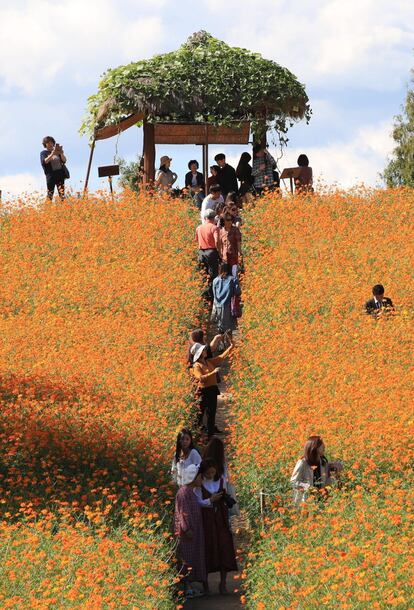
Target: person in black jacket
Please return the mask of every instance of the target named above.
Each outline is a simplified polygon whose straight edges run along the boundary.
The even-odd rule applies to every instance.
[[[252,166],[249,164],[252,158],[249,152],[245,152],[241,155],[236,171],[236,175],[240,183],[240,196],[245,197],[247,193],[252,193],[253,189],[254,179],[252,175]]]
[[[194,203],[198,209],[201,209],[201,205],[205,195],[205,182],[204,177],[202,173],[198,171],[199,165],[198,160],[190,160],[188,164],[189,171],[185,177],[185,188],[189,189],[190,194],[193,198]]]
[[[238,193],[238,184],[235,170],[233,167],[226,163],[226,158],[224,154],[220,153],[215,156],[215,161],[219,167],[218,176],[218,183],[221,187],[223,196],[225,199],[229,192],[234,192]]]
[[[388,297],[384,297],[385,290],[383,285],[377,283],[372,290],[373,298],[366,302],[365,307],[366,313],[378,317],[385,311],[386,312],[394,311],[393,301]]]

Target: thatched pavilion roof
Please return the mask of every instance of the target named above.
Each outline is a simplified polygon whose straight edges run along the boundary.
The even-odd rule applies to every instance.
[[[132,116],[132,121],[146,120],[157,122],[197,122],[218,125],[233,124],[238,121],[251,121],[254,129],[257,124],[274,124],[284,132],[289,122],[302,119],[309,120],[311,112],[304,87],[289,70],[248,50],[232,47],[214,38],[206,32],[202,31],[191,36],[178,50],[108,70],[101,79],[97,93],[89,98],[88,115],[80,130],[93,135],[96,129],[118,124],[122,120]]]

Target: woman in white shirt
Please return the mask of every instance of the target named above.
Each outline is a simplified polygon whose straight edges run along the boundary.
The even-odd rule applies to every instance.
[[[199,472],[202,477],[202,488],[194,488],[194,492],[202,509],[203,524],[204,530],[207,573],[220,572],[219,592],[223,594],[227,593],[226,584],[227,572],[238,571],[232,534],[229,526],[228,511],[226,500],[226,483],[223,475],[219,476],[215,462],[208,457],[200,465]]]
[[[321,437],[315,435],[309,437],[305,444],[303,457],[297,462],[290,480],[293,486],[294,494],[294,501],[297,505],[305,501],[309,494],[311,488],[321,489],[332,484],[331,473],[341,471],[343,467],[341,462],[329,462],[324,454],[325,450],[325,446]]]
[[[180,487],[193,481],[198,471],[198,468],[201,462],[201,457],[199,453],[194,447],[192,435],[191,431],[187,429],[183,429],[177,434],[176,451],[172,463],[171,472],[173,480]]]
[[[156,174],[155,179],[155,187],[159,190],[163,192],[171,193],[173,184],[175,183],[178,177],[176,173],[171,171],[170,167],[172,159],[167,156],[161,156],[160,167]]]

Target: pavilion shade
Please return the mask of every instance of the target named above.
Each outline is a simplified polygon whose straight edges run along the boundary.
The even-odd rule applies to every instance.
[[[198,124],[194,123],[188,124],[164,123],[155,123],[155,144],[224,144],[240,144],[238,145],[248,144],[250,132],[250,123],[243,123],[240,125],[230,127],[226,126],[219,127],[207,124]]]

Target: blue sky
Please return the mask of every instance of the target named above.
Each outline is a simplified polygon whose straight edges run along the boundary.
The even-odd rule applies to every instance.
[[[316,176],[327,182],[347,187],[360,182],[374,186],[392,148],[390,136],[393,120],[404,100],[413,64],[414,30],[414,2],[407,0],[300,0],[294,3],[280,0],[200,0],[196,3],[185,0],[171,4],[165,0],[15,0],[11,3],[0,2],[0,188],[6,198],[27,191],[44,188],[44,178],[39,163],[42,136],[50,134],[64,145],[71,174],[71,187],[80,190],[85,174],[89,142],[78,134],[88,95],[95,92],[100,76],[107,68],[175,49],[193,32],[204,29],[230,44],[249,48],[289,68],[306,87],[314,113],[310,125],[298,124],[289,133],[289,144],[280,163],[281,167],[293,165],[299,152],[308,153]],[[173,157],[173,167],[183,180],[187,159],[200,157],[200,149],[190,147],[159,147],[157,158],[166,153]],[[112,163],[116,149],[116,139],[98,143],[92,174],[92,188],[107,187],[97,176],[97,165]],[[136,128],[132,128],[118,138],[119,156],[131,159],[142,150],[142,133]],[[244,147],[224,147],[230,160],[235,162]]]

